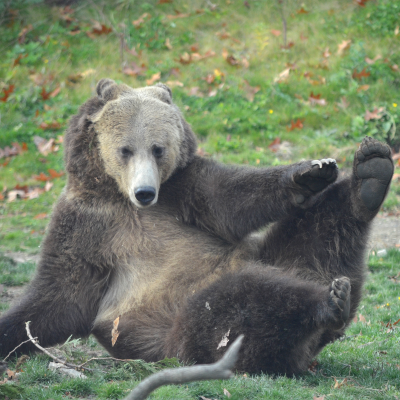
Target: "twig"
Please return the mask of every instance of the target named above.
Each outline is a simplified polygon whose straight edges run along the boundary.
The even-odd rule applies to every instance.
[[[228,379],[234,376],[234,373],[231,371],[235,364],[238,358],[238,355],[244,336],[240,335],[233,343],[222,358],[216,363],[209,365],[200,365],[175,369],[167,369],[150,376],[141,382],[124,400],[143,400],[153,391],[159,387],[168,384],[180,384],[185,382],[216,379]]]
[[[27,340],[21,343],[12,350],[3,360],[3,361],[7,361],[5,360],[17,349],[24,344],[32,340],[30,339]],[[36,337],[33,339],[35,340],[38,338]]]
[[[97,360],[112,360],[120,362],[128,362],[137,361],[133,359],[119,359],[111,357],[94,357],[90,359],[79,365],[78,368],[81,368],[86,364],[92,361]]]
[[[75,370],[79,369],[83,369],[87,371],[93,371],[95,370],[91,369],[85,367],[79,368],[80,367],[74,364],[68,363],[51,354],[48,350],[39,345],[36,339],[32,337],[29,327],[30,321],[29,321],[25,323],[26,325],[26,331],[28,336],[30,340],[36,347],[47,355],[55,361]]]
[[[385,340],[377,342],[377,341],[368,342],[368,343],[361,345],[357,346],[358,349],[363,348],[372,344],[375,344],[380,345],[385,343],[390,339],[385,339]]]

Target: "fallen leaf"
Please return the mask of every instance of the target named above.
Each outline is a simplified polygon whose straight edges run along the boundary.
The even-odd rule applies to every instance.
[[[370,73],[368,72],[366,72],[366,68],[363,68],[363,70],[359,72],[358,73],[356,69],[354,69],[352,75],[353,79],[356,79],[361,80],[361,78],[370,76]]]
[[[113,326],[111,334],[112,336],[111,343],[113,348],[117,340],[120,333],[119,333],[118,329],[119,321],[120,317],[117,317],[113,322]]]
[[[322,55],[323,55],[324,58],[329,58],[331,54],[329,50],[329,47],[327,47],[324,51]]]
[[[342,43],[339,44],[338,47],[337,55],[341,55],[345,52],[344,51],[349,49],[351,44],[351,40],[343,40]]]
[[[310,13],[303,8],[305,7],[301,7],[300,9],[295,12],[298,14],[307,14]]]
[[[131,65],[131,67],[127,66],[124,66],[122,72],[127,75],[137,77],[135,76],[142,75],[146,71],[146,67],[145,64],[137,65],[136,63],[132,62]]]
[[[49,123],[43,122],[39,125],[40,128],[44,130],[56,130],[61,128],[61,124],[60,123],[56,121],[53,121]]]
[[[48,214],[46,213],[41,213],[37,214],[37,215],[32,218],[38,220],[39,220],[47,218]]]
[[[7,202],[12,202],[16,200],[18,198],[16,197],[24,198],[25,196],[25,192],[22,190],[12,190],[8,192],[7,197]]]
[[[180,12],[176,10],[175,9],[176,13],[175,15],[167,15],[167,18],[170,20],[172,20],[180,18],[185,18],[190,16],[190,14],[188,13],[180,13]]]
[[[45,183],[44,190],[46,192],[51,191],[49,190],[53,187],[53,183],[50,182],[50,181],[48,181]]]
[[[342,108],[344,110],[348,108],[350,104],[345,97],[342,97],[340,101],[336,103],[338,107]]]
[[[180,57],[178,61],[182,64],[187,64],[191,63],[192,59],[191,61],[191,55],[189,53],[185,52],[186,53],[183,53]]]
[[[4,96],[0,98],[0,101],[5,102],[6,102],[10,94],[14,91],[15,85],[9,85],[8,88],[3,88],[3,90]]]
[[[365,317],[361,314],[359,314],[359,321],[362,322],[366,323],[366,321]]]
[[[373,59],[371,59],[367,57],[365,59],[366,62],[370,65],[374,64],[377,60],[381,59],[383,57],[380,55],[375,56]]]
[[[253,102],[255,94],[260,90],[260,86],[251,86],[247,80],[244,80],[245,85],[244,89],[246,94],[246,98],[251,102]]]
[[[30,23],[28,26],[24,27],[18,35],[18,42],[19,44],[23,44],[25,41],[26,34],[32,30],[33,30],[33,27]]]
[[[223,390],[224,395],[228,397],[229,399],[231,396],[231,395],[229,391],[225,388]]]
[[[182,82],[178,81],[167,81],[166,84],[167,85],[172,88],[175,87],[182,87],[185,85]]]
[[[393,64],[395,65],[391,65],[390,68],[393,70],[391,71],[398,72],[399,70],[399,68],[397,64]]]
[[[27,57],[29,55],[27,54],[19,54],[15,60],[14,58],[13,64],[13,68],[18,65],[20,64],[20,60]]]
[[[62,171],[58,172],[53,169],[48,169],[49,174],[52,179],[58,178],[64,175],[64,172]]]
[[[368,121],[372,119],[378,119],[382,118],[382,114],[381,114],[384,110],[383,106],[382,108],[381,106],[379,109],[375,107],[372,111],[369,111],[367,110],[364,116],[365,121]]]
[[[347,378],[344,378],[342,382],[337,381],[335,377],[334,378],[335,382],[334,387],[334,389],[338,389],[342,387],[343,386],[347,385]]]
[[[172,44],[171,43],[169,38],[167,38],[165,42],[165,46],[170,50],[174,49],[173,48]]]
[[[295,123],[292,119],[291,124],[291,126],[290,127],[286,127],[287,131],[293,131],[295,129],[302,129],[303,127],[303,125],[304,119],[297,119],[297,120]]]
[[[268,147],[271,151],[275,153],[276,152],[279,150],[281,143],[281,139],[278,137],[276,137],[268,146]]]
[[[277,30],[273,30],[275,29],[271,30],[271,34],[277,37],[281,35],[281,31]]]
[[[160,72],[153,74],[151,78],[146,80],[146,84],[150,86],[151,85],[153,85],[156,81],[160,80],[161,76],[161,72]]]
[[[93,39],[97,36],[104,35],[106,35],[112,32],[112,28],[105,26],[107,25],[101,24],[97,21],[94,21],[92,31],[88,32],[86,32],[87,36]]]
[[[370,86],[368,85],[362,85],[357,88],[357,92],[366,91],[368,90]]]
[[[284,49],[289,49],[295,45],[296,44],[292,41],[288,42],[286,45],[282,45],[281,48]]]
[[[51,178],[43,173],[42,171],[39,175],[35,175],[32,177],[36,180],[45,182],[50,180]]]
[[[230,330],[229,328],[228,332],[225,333],[222,338],[218,345],[217,350],[222,347],[228,346],[227,345],[229,341],[229,338]]]
[[[291,68],[289,67],[284,70],[274,79],[274,83],[279,83],[286,82],[288,80]]]
[[[311,105],[315,105],[315,104],[323,106],[325,106],[327,105],[327,101],[325,99],[321,98],[321,95],[319,94],[313,94],[313,92],[311,92],[311,93],[308,100],[310,104]]]
[[[325,395],[319,397],[313,396],[313,400],[325,400]]]
[[[52,152],[58,150],[58,146],[54,146],[54,141],[56,141],[52,138],[48,140],[45,139],[39,136],[34,136],[33,140],[38,150],[42,155],[46,156]]]
[[[365,7],[366,3],[370,0],[354,0],[355,3],[362,7]]]

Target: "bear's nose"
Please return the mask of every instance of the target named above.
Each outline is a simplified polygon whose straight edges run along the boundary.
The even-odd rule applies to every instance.
[[[155,188],[149,186],[146,186],[142,187],[136,188],[134,193],[136,198],[141,204],[146,205],[148,204],[155,198],[156,192]]]

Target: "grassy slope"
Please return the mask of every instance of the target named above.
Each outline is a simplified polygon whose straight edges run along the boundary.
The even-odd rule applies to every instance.
[[[303,158],[335,156],[342,167],[350,167],[357,144],[364,134],[384,135],[382,123],[364,121],[364,112],[380,106],[398,123],[400,114],[399,73],[389,67],[400,63],[398,49],[400,37],[394,35],[400,9],[398,2],[369,2],[362,8],[349,1],[325,1],[303,2],[308,14],[296,14],[301,2],[287,1],[288,39],[296,44],[288,50],[281,49],[282,37],[275,38],[269,30],[281,28],[279,9],[274,2],[249,2],[249,9],[242,2],[220,1],[216,11],[197,14],[196,10],[205,6],[203,1],[195,1],[156,5],[155,1],[135,3],[123,0],[111,9],[103,2],[81,2],[72,16],[77,19],[69,26],[61,19],[59,10],[46,8],[37,1],[15,1],[12,6],[20,12],[12,27],[0,23],[0,43],[5,52],[0,63],[0,83],[5,89],[12,83],[16,88],[6,102],[0,102],[0,148],[15,141],[28,143],[28,152],[10,159],[8,165],[0,168],[0,191],[12,189],[16,185],[45,186],[31,177],[50,169],[63,170],[62,149],[45,157],[38,153],[32,139],[35,134],[51,139],[62,133],[68,119],[92,93],[98,79],[107,76],[135,87],[143,86],[154,73],[161,72],[161,81],[179,81],[185,86],[174,88],[174,98],[198,134],[201,149],[223,162],[267,165],[291,162]],[[154,398],[196,399],[200,396],[223,399],[223,388],[227,389],[235,399],[280,398],[284,399],[305,398],[325,394],[334,399],[393,398],[399,389],[397,328],[387,334],[381,322],[396,321],[400,313],[397,284],[387,278],[399,273],[400,256],[394,250],[386,260],[371,260],[371,273],[361,312],[371,324],[359,322],[349,329],[348,335],[362,334],[327,347],[318,359],[320,364],[316,375],[307,374],[299,380],[264,377],[240,377],[228,382],[193,383],[184,387],[164,388],[154,394]],[[20,385],[24,390],[23,399],[61,399],[68,391],[73,399],[95,395],[101,398],[121,398],[135,383],[128,379],[129,367],[116,366],[105,375],[91,377],[87,382],[65,381],[46,370],[47,358],[35,356],[27,365]],[[49,213],[65,182],[63,177],[53,180],[53,189],[34,200],[0,201],[0,250],[38,251],[49,218],[33,219],[39,213]],[[146,63],[144,76],[133,77],[122,74],[118,36],[113,33],[91,39],[84,32],[92,30],[92,20],[99,21],[123,33],[129,47],[143,50],[140,58],[124,52],[124,62]],[[4,261],[0,265],[1,283],[8,286],[27,282],[34,266],[25,264],[17,266]],[[184,65],[176,61],[197,42],[200,52],[215,51],[217,56]],[[41,98],[42,87],[31,80],[36,73],[50,79],[44,86],[47,92],[62,87],[58,95],[45,101]],[[290,154],[274,153],[267,146],[277,137],[290,143]],[[249,68],[230,66],[221,55],[224,48],[237,59],[248,58]],[[384,206],[393,211],[399,202],[400,186],[394,183]],[[295,63],[297,68],[291,71],[287,82],[273,84],[274,78],[285,69],[287,63]],[[328,101],[326,106],[304,104],[312,90]],[[247,99],[245,79],[252,86],[260,87],[252,103]],[[69,77],[92,69],[96,72],[71,85]],[[344,40],[352,40],[351,47],[341,56],[337,55],[337,45]],[[30,23],[33,27],[22,44],[17,43],[18,33]],[[359,72],[365,67],[371,75],[359,81],[351,77],[355,67]],[[146,12],[152,15],[138,30],[131,23]],[[39,123],[55,121],[62,126],[57,130],[42,130]],[[299,118],[303,120],[304,129],[288,131],[286,127]],[[329,70],[317,67],[324,61],[323,52],[328,46],[331,54],[327,60]],[[311,71],[313,80],[325,80],[325,84],[314,86],[303,75]],[[185,18],[168,19],[175,9],[191,15]],[[350,377],[347,385],[334,390],[334,377],[341,382],[346,376]],[[239,42],[229,39],[221,40],[215,33],[226,31]],[[372,65],[366,64],[365,57],[374,58],[379,53],[383,58]],[[336,104],[344,96],[350,105],[344,111]],[[204,97],[190,96],[190,89],[197,86]],[[82,32],[73,36],[68,32],[76,25]],[[216,82],[208,84],[203,78],[213,74]],[[13,63],[19,54],[26,55],[14,68]],[[168,37],[173,47],[170,51],[164,44]],[[216,96],[208,97],[209,90],[217,90]],[[172,68],[179,68],[178,77],[172,73]],[[363,85],[369,85],[368,91],[358,90]],[[375,342],[363,348],[356,347],[370,342]]]

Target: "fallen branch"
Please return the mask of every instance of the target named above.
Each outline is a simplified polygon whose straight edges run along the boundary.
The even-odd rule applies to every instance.
[[[386,339],[382,341],[375,341],[369,342],[365,344],[357,346],[358,349],[363,348],[370,345],[375,344],[380,345],[385,343],[390,339]]]
[[[28,336],[30,340],[36,347],[47,355],[58,363],[60,363],[64,365],[69,368],[76,369],[74,370],[82,369],[88,371],[93,371],[95,370],[84,367],[81,367],[77,365],[69,363],[66,362],[53,355],[47,350],[41,346],[39,344],[36,339],[38,338],[33,338],[29,327],[30,321],[29,321],[25,323],[26,325],[26,331]]]
[[[29,339],[21,343],[17,346],[5,357],[3,361],[6,361],[9,356],[13,353],[14,353],[16,349],[17,349],[24,344],[31,341],[31,339]],[[37,338],[38,337],[33,338],[36,340]]]
[[[223,379],[228,379],[234,376],[232,370],[238,358],[238,355],[244,336],[240,335],[233,343],[222,358],[216,363],[208,365],[200,365],[188,367],[184,367],[175,369],[167,369],[150,376],[141,382],[124,400],[144,400],[153,391],[158,387],[169,384],[179,384],[192,381]]]

